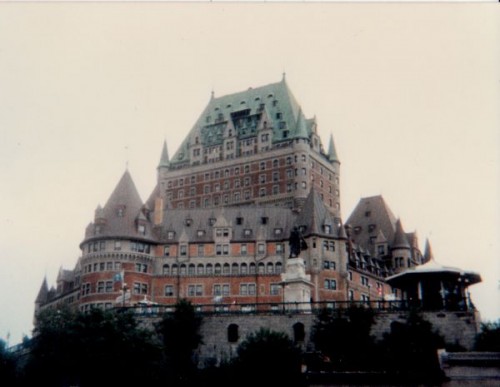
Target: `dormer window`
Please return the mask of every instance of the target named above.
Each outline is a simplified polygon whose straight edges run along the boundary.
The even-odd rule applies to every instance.
[[[252,234],[252,230],[250,229],[244,229],[244,236],[251,236]]]
[[[243,223],[243,217],[237,217],[236,220],[236,225],[242,225]]]
[[[118,217],[123,217],[124,215],[125,210],[125,206],[121,206],[117,208],[116,212]]]
[[[175,232],[173,231],[168,231],[167,234],[167,239],[172,240],[170,239],[174,239],[175,235]]]
[[[191,218],[187,218],[185,221],[185,225],[188,227],[190,227],[192,223],[193,220]]]
[[[331,234],[331,225],[329,225],[325,224],[324,226],[324,230],[325,234]]]
[[[138,227],[138,233],[144,235],[145,235],[146,231],[145,225],[143,224],[139,224]]]
[[[200,237],[204,236],[205,234],[205,230],[197,230],[197,236]]]
[[[274,234],[277,235],[281,235],[283,231],[283,229],[281,228],[275,228],[274,230]]]

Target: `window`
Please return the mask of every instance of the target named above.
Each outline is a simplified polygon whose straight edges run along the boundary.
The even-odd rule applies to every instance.
[[[280,293],[280,291],[281,285],[275,283],[271,283],[273,284],[270,284],[270,295],[279,295]]]
[[[135,270],[138,272],[146,273],[148,268],[147,265],[148,264],[136,263],[135,266]]]
[[[247,255],[248,251],[247,248],[247,244],[241,244],[240,250],[240,254],[243,255]]]
[[[180,255],[182,256],[186,256],[187,254],[187,245],[181,245],[180,248]]]
[[[106,293],[110,293],[113,292],[113,281],[106,281],[105,286],[105,291]]]
[[[202,257],[203,255],[204,257],[204,246],[205,248],[204,244],[199,244],[198,247],[198,256]]]
[[[336,290],[337,288],[336,280],[332,279],[325,279],[324,281],[324,285],[325,289]]]
[[[168,264],[164,264],[162,270],[162,274],[167,275],[171,274],[170,273],[170,268]]]
[[[145,226],[146,225],[140,224],[138,226],[138,233],[144,235],[145,235],[146,231]]]
[[[264,254],[265,252],[265,244],[263,243],[259,243],[258,246],[258,254]]]
[[[103,293],[104,291],[104,285],[105,285],[103,281],[99,281],[98,283],[97,281],[97,293]]]
[[[148,284],[135,282],[133,286],[133,293],[136,294],[147,294],[148,286]]]

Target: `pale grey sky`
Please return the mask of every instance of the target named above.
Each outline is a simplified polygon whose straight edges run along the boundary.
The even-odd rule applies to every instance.
[[[45,274],[53,286],[59,267],[73,268],[80,253],[78,246],[98,204],[105,203],[129,162],[129,169],[144,201],[154,188],[156,168],[164,138],[172,156],[208,102],[212,88],[217,96],[279,81],[284,70],[289,84],[307,117],[316,115],[324,144],[333,133],[341,162],[341,190],[344,221],[361,197],[382,194],[407,231],[418,231],[421,248],[429,237],[437,262],[479,272],[484,282],[471,287],[472,298],[484,319],[500,319],[499,258],[499,101],[500,36],[497,4],[339,3],[298,4],[294,3],[189,3],[0,3],[0,265],[0,338],[11,332],[10,344],[21,341],[22,334],[31,335],[34,300]]]

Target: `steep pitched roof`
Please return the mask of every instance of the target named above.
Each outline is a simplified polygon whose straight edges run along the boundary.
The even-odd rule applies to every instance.
[[[423,259],[424,257],[424,262],[428,262],[434,259],[434,258],[430,243],[428,239],[426,239],[426,242],[424,250],[424,254]]]
[[[393,242],[391,248],[394,249],[410,249],[411,247],[405,232],[404,231],[400,219],[398,219],[396,223],[396,231]]]
[[[104,206],[100,212],[102,216],[99,233],[94,234],[94,229],[93,224],[87,227],[86,238],[97,236],[128,238],[150,239],[152,235],[138,235],[136,219],[147,220],[142,213],[143,204],[136,187],[128,170],[123,175]]]
[[[167,144],[165,139],[163,146],[159,164],[158,167],[158,168],[163,167],[168,167],[170,164],[169,158]]]
[[[306,121],[298,126],[300,107],[283,77],[282,81],[255,88],[218,97],[212,97],[208,104],[171,160],[170,164],[184,163],[190,160],[189,147],[192,138],[200,138],[202,142],[205,135],[214,130],[214,120],[221,116],[217,123],[226,128],[231,125],[232,115],[247,110],[250,116],[266,110],[270,120],[269,124],[273,129],[273,143],[295,138],[299,132],[300,136],[304,136],[304,129],[309,137],[312,123]],[[285,123],[286,128],[283,128],[281,122]]]
[[[329,160],[339,162],[339,161],[336,149],[334,143],[333,134],[331,134],[329,142],[328,155]]]
[[[44,279],[40,288],[38,294],[36,298],[35,303],[44,303],[47,301],[49,290],[46,277],[44,277]]]
[[[345,223],[351,227],[351,237],[356,244],[360,244],[367,248],[371,249],[373,254],[373,244],[369,241],[376,239],[381,230],[388,241],[393,241],[395,233],[397,220],[393,213],[388,206],[382,196],[378,195],[361,199]]]
[[[214,240],[214,229],[220,227],[228,227],[232,229],[231,240],[253,240],[257,239],[280,240],[288,239],[295,217],[291,210],[276,206],[264,207],[249,205],[250,206],[223,207],[208,209],[201,208],[191,209],[165,209],[160,232],[160,242],[168,242],[179,241],[182,235],[183,241],[209,242]],[[173,239],[168,237],[168,233],[174,231]],[[190,219],[189,225],[185,220]]]
[[[331,230],[329,234],[339,235],[339,228],[343,228],[337,222],[334,217],[329,211],[325,205],[318,192],[312,187],[297,218],[297,226],[306,226],[306,234],[312,233],[321,234],[325,234],[324,226],[329,225]]]

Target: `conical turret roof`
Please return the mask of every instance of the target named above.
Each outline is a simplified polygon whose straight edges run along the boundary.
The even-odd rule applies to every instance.
[[[49,290],[46,277],[45,276],[41,286],[35,301],[35,303],[39,303],[42,304],[46,302],[48,297],[48,294]]]
[[[400,219],[398,219],[396,223],[396,230],[393,243],[391,247],[393,249],[410,249],[411,247],[405,232],[404,231]]]
[[[330,136],[328,152],[328,157],[330,161],[335,162],[339,162],[338,156],[336,150],[334,143],[333,136],[333,134],[330,135]]]
[[[158,168],[163,167],[169,167],[170,163],[169,158],[167,145],[166,140],[164,142],[162,151]]]

